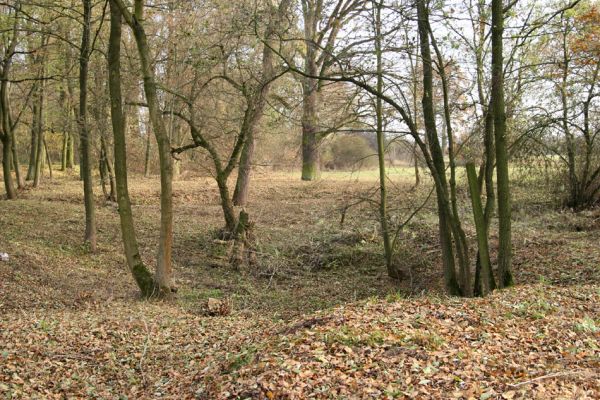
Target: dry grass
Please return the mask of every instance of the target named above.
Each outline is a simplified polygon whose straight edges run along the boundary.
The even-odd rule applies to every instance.
[[[175,181],[175,236],[174,261],[180,302],[193,310],[206,297],[225,297],[233,301],[234,309],[240,312],[267,313],[275,318],[283,318],[364,298],[401,292],[406,295],[441,290],[438,248],[435,236],[435,217],[432,202],[400,232],[396,261],[406,272],[407,280],[397,282],[387,279],[382,261],[375,204],[363,200],[376,198],[376,173],[368,171],[357,173],[325,173],[321,180],[311,183],[302,182],[292,173],[256,174],[248,208],[256,227],[258,265],[248,275],[235,272],[227,264],[228,245],[214,239],[215,233],[223,225],[216,185],[210,177]],[[59,174],[38,190],[30,189],[22,193],[18,201],[0,202],[0,250],[10,253],[11,261],[0,269],[2,290],[0,307],[7,309],[23,308],[77,306],[84,302],[134,298],[138,295],[125,267],[121,248],[117,208],[98,199],[99,252],[90,255],[82,246],[83,216],[81,185],[76,176]],[[550,209],[532,216],[519,212],[526,206],[517,193],[515,221],[515,270],[519,283],[536,282],[542,279],[558,284],[599,282],[600,255],[596,245],[600,233],[593,213],[582,214],[560,213]],[[158,236],[159,186],[157,178],[135,177],[130,187],[138,236],[144,260],[152,266]],[[403,222],[430,192],[426,184],[412,191],[412,178],[408,169],[398,169],[390,175],[392,187],[392,221]],[[464,208],[466,228],[470,236],[474,233],[470,225],[469,210]],[[354,205],[345,212],[344,225],[339,224],[345,205]]]

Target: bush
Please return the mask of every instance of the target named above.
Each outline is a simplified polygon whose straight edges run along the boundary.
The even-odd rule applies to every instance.
[[[377,165],[376,151],[370,145],[365,137],[354,135],[341,135],[333,138],[323,153],[323,163],[326,169],[349,169],[372,168]]]

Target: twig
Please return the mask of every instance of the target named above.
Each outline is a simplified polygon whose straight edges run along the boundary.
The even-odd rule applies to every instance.
[[[53,354],[49,356],[54,359],[74,359],[83,360],[94,361],[94,357],[77,354]]]
[[[515,384],[509,384],[508,386],[512,388],[516,388],[522,386],[533,383],[534,382],[552,378],[561,377],[580,374],[586,372],[586,370],[576,370],[574,371],[558,372],[537,377],[530,380]]]
[[[144,321],[145,329],[147,334],[146,337],[142,354],[140,357],[139,364],[139,369],[142,376],[142,378],[144,386],[148,385],[147,384],[145,374],[143,368],[143,362],[147,351],[150,338],[150,334],[146,321]]]

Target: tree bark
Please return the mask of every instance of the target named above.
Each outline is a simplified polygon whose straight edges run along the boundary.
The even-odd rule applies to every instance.
[[[170,297],[174,291],[172,279],[172,265],[173,217],[172,186],[173,164],[171,154],[171,146],[160,108],[156,85],[155,76],[151,63],[150,49],[145,31],[141,23],[142,17],[141,12],[143,5],[142,0],[135,0],[136,15],[132,14],[121,0],[113,0],[133,32],[140,57],[141,72],[143,76],[144,87],[150,118],[158,146],[161,182],[161,215],[160,236],[155,279],[159,291],[158,295],[164,297]]]
[[[307,181],[312,181],[318,178],[320,171],[320,166],[319,141],[317,135],[317,110],[318,100],[317,81],[313,79],[307,78],[304,84],[302,124],[302,180]]]
[[[509,175],[506,129],[506,115],[504,95],[503,47],[504,16],[502,0],[492,0],[492,110],[494,118],[494,127],[496,158],[497,192],[498,205],[499,235],[498,261],[499,287],[513,286],[514,282],[511,267],[512,250],[511,231],[511,205]]]
[[[34,106],[34,124],[31,126],[35,128],[36,141],[35,160],[33,172],[33,187],[39,187],[41,180],[42,172],[43,174],[42,166],[44,158],[44,145],[43,147],[44,139],[43,112],[44,96],[44,86],[43,81],[41,81],[38,88],[37,105],[37,110]]]
[[[417,5],[420,42],[423,67],[423,92],[422,105],[424,122],[427,140],[432,159],[431,172],[435,175],[436,191],[438,206],[440,243],[442,250],[446,288],[451,295],[468,295],[470,288],[461,287],[456,277],[455,263],[453,245],[453,237],[462,271],[464,263],[468,268],[468,263],[464,255],[464,243],[459,243],[463,237],[458,233],[450,205],[447,180],[445,173],[445,163],[437,132],[433,102],[433,74],[431,54],[429,46],[429,33],[428,12],[426,7],[425,0],[418,0]]]
[[[111,118],[114,138],[115,176],[117,188],[117,198],[123,244],[128,266],[141,292],[142,296],[147,298],[154,295],[156,287],[154,279],[148,269],[144,264],[141,258],[137,241],[128,189],[128,179],[126,154],[125,121],[122,102],[120,64],[120,51],[122,28],[122,16],[117,6],[111,0],[110,5],[110,15],[111,19],[108,56],[109,87],[111,102]]]
[[[17,159],[12,157],[14,149],[14,135],[11,116],[11,112],[9,104],[9,81],[8,81],[12,60],[17,43],[18,31],[18,11],[21,3],[17,1],[15,5],[15,12],[11,38],[4,50],[4,57],[0,63],[0,139],[3,149],[2,153],[3,177],[7,199],[16,199],[17,195],[12,177],[11,170],[12,163]],[[21,187],[20,176],[18,169],[18,160],[15,169],[19,185]]]
[[[51,156],[49,151],[46,139],[44,137],[44,148],[45,158],[48,166],[49,174],[49,178],[52,179],[53,177],[53,172]]]
[[[318,76],[317,53],[317,46],[315,42],[315,38],[318,22],[317,8],[313,5],[308,4],[304,7],[304,36],[306,49],[306,53],[304,61],[305,65],[305,70],[308,76],[304,77],[302,81],[303,97],[302,130],[302,171],[301,180],[310,181],[317,179],[320,171],[319,158],[318,118],[317,109],[319,104],[318,79],[312,77]]]
[[[97,247],[96,228],[95,206],[93,188],[91,158],[91,133],[88,122],[87,86],[88,80],[88,71],[90,52],[90,36],[92,7],[91,0],[82,0],[83,10],[83,29],[80,53],[79,96],[79,113],[78,118],[80,133],[80,161],[81,175],[83,180],[85,215],[85,229],[84,242],[89,246],[91,251],[95,252]]]
[[[13,130],[12,135],[12,158],[13,166],[17,183],[17,187],[20,189],[24,189],[25,185],[21,171],[17,148],[16,139]]]
[[[485,221],[481,199],[479,190],[479,186],[474,164],[470,161],[466,166],[468,180],[475,224],[478,244],[478,252],[480,267],[479,279],[475,283],[477,292],[482,296],[489,294],[492,289],[490,286],[490,276],[491,272],[488,242],[487,227]]]
[[[34,179],[35,171],[35,167],[37,156],[37,137],[36,120],[37,116],[36,105],[36,99],[34,95],[34,103],[32,107],[32,123],[30,131],[31,132],[30,149],[29,158],[28,169],[26,177],[26,181],[30,181]]]
[[[7,134],[5,138],[3,135],[2,141],[3,153],[2,151],[3,157],[2,163],[3,169],[3,176],[7,199],[16,199],[17,197],[12,177],[11,166],[11,151],[12,139]]]
[[[248,106],[251,110],[251,117],[247,127],[247,132],[243,133],[245,138],[244,146],[241,153],[237,180],[233,196],[233,204],[237,206],[246,206],[248,199],[248,192],[254,155],[256,131],[261,121],[266,103],[266,99],[272,85],[271,84],[275,76],[274,66],[273,37],[280,28],[281,22],[289,6],[290,0],[282,0],[276,12],[272,9],[265,35],[265,44],[263,44],[262,69],[259,85],[248,100]]]
[[[393,264],[393,250],[390,237],[387,208],[387,194],[385,158],[385,143],[383,121],[383,103],[381,98],[377,97],[375,106],[376,118],[376,131],[378,162],[380,192],[379,211],[380,223],[382,231],[382,235],[386,268],[389,276],[393,278],[399,278],[400,274]],[[383,92],[383,72],[381,18],[381,11],[383,7],[383,0],[378,1],[372,1],[374,17],[375,44],[377,78],[377,92]]]

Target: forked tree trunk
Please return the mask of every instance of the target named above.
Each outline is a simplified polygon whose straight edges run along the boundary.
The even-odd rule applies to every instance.
[[[262,71],[259,86],[248,100],[248,106],[251,111],[250,119],[247,125],[247,132],[241,132],[245,139],[244,146],[241,153],[237,180],[233,196],[233,203],[237,206],[246,206],[248,199],[248,194],[253,161],[256,137],[256,131],[261,121],[266,103],[266,99],[270,90],[272,81],[275,76],[273,54],[272,46],[274,46],[273,37],[280,28],[280,24],[289,6],[290,0],[282,0],[276,13],[272,9],[265,35],[266,42],[263,46]]]
[[[111,101],[111,117],[114,139],[115,177],[117,188],[117,198],[123,244],[128,266],[140,290],[143,297],[152,297],[155,293],[155,283],[152,275],[144,264],[141,258],[137,241],[128,189],[128,179],[126,154],[125,121],[123,110],[121,87],[120,56],[122,17],[118,7],[111,0],[110,5],[110,30],[108,58],[109,89]]]
[[[141,23],[143,4],[143,0],[135,0],[135,16],[130,12],[122,0],[113,0],[133,32],[140,57],[140,66],[143,77],[144,87],[150,118],[158,146],[161,182],[161,218],[159,246],[157,260],[157,267],[155,279],[158,287],[159,295],[165,297],[170,297],[174,289],[172,279],[172,262],[173,220],[172,185],[173,166],[170,142],[159,104],[154,72],[151,62],[150,51],[145,31]]]
[[[475,283],[475,292],[481,296],[485,296],[491,292],[490,281],[491,270],[488,243],[487,229],[480,195],[479,186],[474,164],[471,162],[466,164],[466,168],[474,217],[478,246],[478,254],[480,266],[480,270]]]
[[[454,215],[450,203],[447,179],[445,173],[445,163],[437,132],[433,102],[433,72],[431,54],[429,46],[429,30],[428,13],[425,0],[417,0],[418,22],[423,69],[423,89],[422,108],[427,140],[432,161],[431,172],[434,176],[438,205],[440,243],[442,250],[446,288],[451,295],[470,295],[472,287],[461,287],[456,277],[454,248],[457,255],[461,272],[469,274],[468,252],[457,221],[458,216]]]

